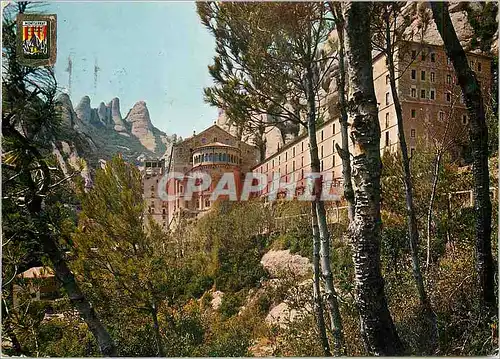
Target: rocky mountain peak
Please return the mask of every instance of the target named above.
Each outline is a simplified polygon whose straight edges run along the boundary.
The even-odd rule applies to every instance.
[[[120,109],[120,105],[119,98],[115,97],[111,101],[107,106],[110,110],[111,120],[114,125],[114,129],[118,132],[124,135],[128,135],[123,120]]]
[[[87,96],[83,96],[78,105],[76,106],[75,111],[79,119],[86,123],[91,122],[92,113],[90,98]]]
[[[137,101],[132,108],[126,117],[126,121],[131,124],[131,131],[132,135],[136,136],[145,147],[154,152],[156,148],[156,141],[155,137],[153,133],[153,128],[150,117],[149,111],[144,101]]]

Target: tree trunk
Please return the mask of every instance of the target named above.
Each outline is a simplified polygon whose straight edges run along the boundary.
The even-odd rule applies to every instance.
[[[342,322],[336,292],[334,287],[330,261],[330,241],[326,218],[326,212],[324,206],[324,202],[320,199],[321,193],[321,178],[314,181],[314,194],[316,195],[315,202],[321,247],[320,252],[322,276],[325,283],[325,293],[330,319],[331,327],[335,340],[335,344],[334,355],[342,355],[344,352],[344,341],[342,329]],[[316,109],[314,92],[313,87],[313,72],[311,66],[308,66],[306,73],[307,93],[308,130],[310,154],[311,158],[311,171],[314,173],[320,173],[320,163],[318,155],[318,151],[316,135]]]
[[[430,264],[430,252],[431,234],[431,230],[432,216],[433,208],[439,176],[439,172],[442,153],[439,151],[437,155],[433,173],[432,186],[431,193],[428,210],[427,217],[427,249],[426,268],[428,271]]]
[[[437,319],[434,313],[426,292],[422,275],[418,250],[419,236],[413,198],[413,188],[408,153],[405,136],[402,110],[396,86],[395,73],[395,69],[392,46],[390,36],[389,19],[386,22],[387,29],[386,34],[386,45],[391,93],[393,97],[398,129],[398,137],[402,157],[403,177],[405,188],[405,197],[407,213],[407,217],[409,244],[412,261],[412,269],[418,292],[421,307],[427,317],[430,330],[430,342],[428,348],[428,354],[432,353],[436,345],[437,333]]]
[[[67,264],[63,254],[58,246],[57,242],[49,232],[49,228],[44,228],[39,236],[40,241],[43,251],[47,256],[51,262],[57,279],[61,282],[69,298],[72,305],[78,310],[80,315],[85,321],[89,329],[97,340],[101,353],[105,356],[116,356],[116,348],[109,334],[100,321],[90,304],[81,291],[74,277]],[[43,157],[36,147],[34,146],[8,122],[2,122],[2,129],[4,136],[15,138],[23,145],[25,151],[30,152],[38,161],[44,175],[43,184],[38,194],[34,194],[27,207],[31,215],[35,218],[39,218],[42,211],[42,205],[43,197],[49,192],[51,180],[50,175],[50,171]],[[33,183],[30,176],[26,181],[31,190],[33,187]]]
[[[11,341],[14,353],[18,356],[24,355],[21,345],[11,325],[11,317],[9,312],[7,308],[6,300],[5,296],[2,299],[2,321],[3,331],[4,335],[8,336]],[[3,297],[7,291],[5,289],[2,293]],[[8,292],[12,293],[12,289]],[[11,285],[12,287],[12,282]]]
[[[449,15],[447,3],[431,2],[433,17],[444,44],[446,52],[453,64],[461,88],[464,95],[466,104],[470,117],[469,132],[472,150],[474,186],[475,227],[476,235],[476,264],[482,304],[496,314],[497,303],[495,297],[494,268],[491,247],[491,222],[492,208],[489,190],[488,147],[488,132],[481,90],[475,75],[469,66],[466,55],[458,39]]]
[[[399,145],[402,157],[403,177],[405,188],[405,199],[406,203],[409,244],[412,261],[412,269],[418,292],[420,304],[428,319],[431,331],[430,346],[430,352],[432,352],[436,344],[437,326],[436,318],[426,292],[422,275],[418,250],[419,237],[413,197],[413,185],[411,176],[407,145],[404,131],[403,114],[396,84],[394,57],[394,53],[391,38],[390,20],[388,17],[385,22],[386,26],[386,54],[388,62],[389,77],[391,92],[393,98],[397,121]]]
[[[166,355],[164,351],[164,350],[161,339],[161,335],[158,320],[158,311],[156,303],[153,303],[151,309],[151,313],[153,321],[153,327],[155,335],[155,339],[159,356],[161,357],[165,357]]]
[[[311,206],[312,232],[313,236],[313,292],[316,316],[318,328],[320,334],[320,338],[325,356],[331,356],[331,353],[326,330],[320,286],[320,263],[319,259],[320,245],[319,233],[316,209],[316,203],[312,201]]]
[[[52,264],[56,277],[62,284],[69,298],[71,303],[78,311],[80,315],[85,321],[89,329],[97,340],[101,353],[105,356],[116,356],[116,348],[109,334],[98,318],[95,312],[77,284],[73,274],[68,267],[62,253],[51,236],[42,234],[41,238],[43,247]]]
[[[329,2],[330,9],[334,17],[338,38],[339,74],[337,78],[337,85],[339,93],[339,104],[341,116],[339,120],[341,128],[341,138],[342,144],[341,151],[337,150],[339,152],[342,162],[342,169],[344,196],[347,202],[348,210],[348,218],[350,223],[354,217],[354,194],[352,185],[351,170],[351,165],[348,140],[348,123],[347,102],[345,90],[345,77],[346,72],[345,65],[344,32],[345,21],[341,9],[341,3],[337,3]]]
[[[372,355],[398,355],[404,351],[389,311],[384,291],[384,281],[381,274],[380,257],[380,231],[381,227],[380,206],[381,189],[380,184],[381,167],[380,150],[380,127],[378,119],[377,103],[374,91],[371,55],[370,28],[370,4],[365,2],[351,2],[346,5],[345,17],[346,21],[346,45],[348,61],[350,87],[352,92],[349,110],[352,129],[351,136],[354,143],[354,159],[352,163],[352,173],[355,201],[354,218],[350,228],[353,250],[353,259],[355,267],[356,299],[360,317],[362,335],[367,352]]]

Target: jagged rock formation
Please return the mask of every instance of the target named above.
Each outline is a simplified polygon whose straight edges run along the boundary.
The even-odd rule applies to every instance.
[[[111,101],[107,106],[107,107],[111,109],[111,119],[114,126],[115,131],[116,131],[121,134],[126,136],[130,136],[127,132],[124,122],[121,115],[120,108],[119,99],[115,97]]]
[[[155,137],[153,133],[153,127],[150,118],[149,112],[144,101],[138,101],[133,107],[127,115],[126,120],[131,126],[131,133],[139,139],[143,146],[150,150],[154,152],[157,146]]]
[[[90,99],[87,95],[82,98],[74,109],[71,100],[67,94],[63,94],[58,97],[58,108],[61,114],[62,128],[59,141],[56,145],[60,150],[54,152],[57,157],[63,156],[61,149],[71,146],[71,156],[79,156],[85,158],[93,169],[97,167],[100,160],[107,160],[117,153],[121,153],[126,160],[137,164],[145,158],[160,158],[168,155],[175,138],[167,135],[152,125],[148,110],[144,101],[136,103],[125,119],[122,118],[119,99],[114,97],[107,105],[102,101],[97,108],[92,108]]]

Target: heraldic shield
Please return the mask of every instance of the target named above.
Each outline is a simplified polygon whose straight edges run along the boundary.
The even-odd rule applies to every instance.
[[[56,38],[56,15],[20,14],[17,19],[17,33],[18,45],[16,54],[20,63],[27,66],[50,66],[54,64],[56,59],[56,49],[57,45]]]

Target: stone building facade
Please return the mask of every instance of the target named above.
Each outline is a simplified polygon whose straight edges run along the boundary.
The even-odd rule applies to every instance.
[[[164,228],[168,228],[168,203],[160,198],[158,194],[158,189],[162,178],[165,174],[166,170],[166,164],[165,159],[158,159],[156,160],[148,160],[144,161],[144,166],[141,171],[142,173],[142,180],[143,196],[147,206],[147,212],[151,215],[154,220]]]
[[[168,222],[174,226],[184,218],[195,218],[204,213],[213,205],[210,199],[212,192],[222,176],[226,173],[230,173],[234,178],[238,196],[241,190],[242,182],[246,173],[250,171],[258,162],[258,152],[257,148],[239,140],[228,132],[215,124],[198,134],[194,133],[192,137],[187,138],[173,146],[171,158],[167,167],[168,173],[179,173],[184,175],[183,180],[171,179],[166,185],[167,193],[174,199],[167,202]],[[200,192],[195,191],[189,199],[184,197],[187,181],[199,172],[207,174],[211,177],[210,187]]]
[[[456,79],[453,67],[442,46],[424,45],[417,43],[408,43],[404,51],[400,51],[396,63],[396,84],[402,109],[405,137],[410,157],[420,146],[433,146],[446,141],[451,142],[457,157],[460,156],[461,147],[467,143],[468,114],[461,91]],[[274,172],[278,172],[283,182],[288,182],[293,174],[299,192],[305,184],[304,176],[310,171],[309,141],[307,135],[302,135],[284,146],[253,168],[254,172],[266,174],[268,179],[268,185],[262,194],[270,192]],[[394,104],[391,93],[388,71],[384,55],[378,54],[373,57],[373,75],[375,92],[378,104],[379,121],[381,130],[380,147],[381,153],[388,151],[397,151],[399,147],[398,129]],[[335,148],[336,143],[341,144],[339,113],[335,106],[329,106],[329,120],[318,126],[316,134],[322,176],[332,176],[331,192],[342,194],[342,166],[340,157]],[[476,74],[486,101],[491,89],[491,59],[486,56],[467,52],[470,65]],[[328,98],[337,99],[336,93],[331,93]]]
[[[279,174],[282,182],[295,181],[297,194],[301,193],[306,185],[306,176],[310,171],[309,137],[304,133],[287,143],[277,143],[277,150],[269,152],[267,148],[265,155],[261,157],[257,148],[248,144],[249,139],[235,137],[237,131],[226,124],[230,123],[221,111],[217,124],[174,145],[170,157],[164,160],[146,162],[144,170],[144,196],[148,204],[148,210],[161,225],[168,228],[173,222],[185,218],[195,218],[204,213],[213,205],[210,196],[219,179],[226,173],[231,173],[237,186],[238,198],[245,174],[251,171],[266,175],[267,185],[261,194],[269,194],[275,173]],[[468,113],[455,76],[453,67],[442,46],[408,42],[398,53],[396,61],[396,84],[402,110],[406,142],[410,156],[422,146],[433,146],[448,141],[459,158],[461,149],[467,142]],[[321,172],[329,181],[330,193],[342,195],[342,161],[334,146],[341,143],[337,90],[329,86],[326,96],[327,100],[321,111],[327,111],[326,121],[318,125],[316,133]],[[374,87],[378,105],[378,117],[381,131],[380,150],[382,154],[386,151],[396,152],[399,148],[398,130],[395,108],[391,93],[388,71],[384,55],[375,53],[373,60],[373,73]],[[479,54],[467,53],[468,59],[479,80],[485,103],[491,91],[491,58]],[[188,179],[198,172],[208,173],[212,180],[210,187],[200,193],[195,192],[189,200],[183,198]],[[164,201],[157,195],[162,176],[167,172],[184,174],[183,180],[170,180],[166,187],[168,194],[173,195],[174,200]]]

